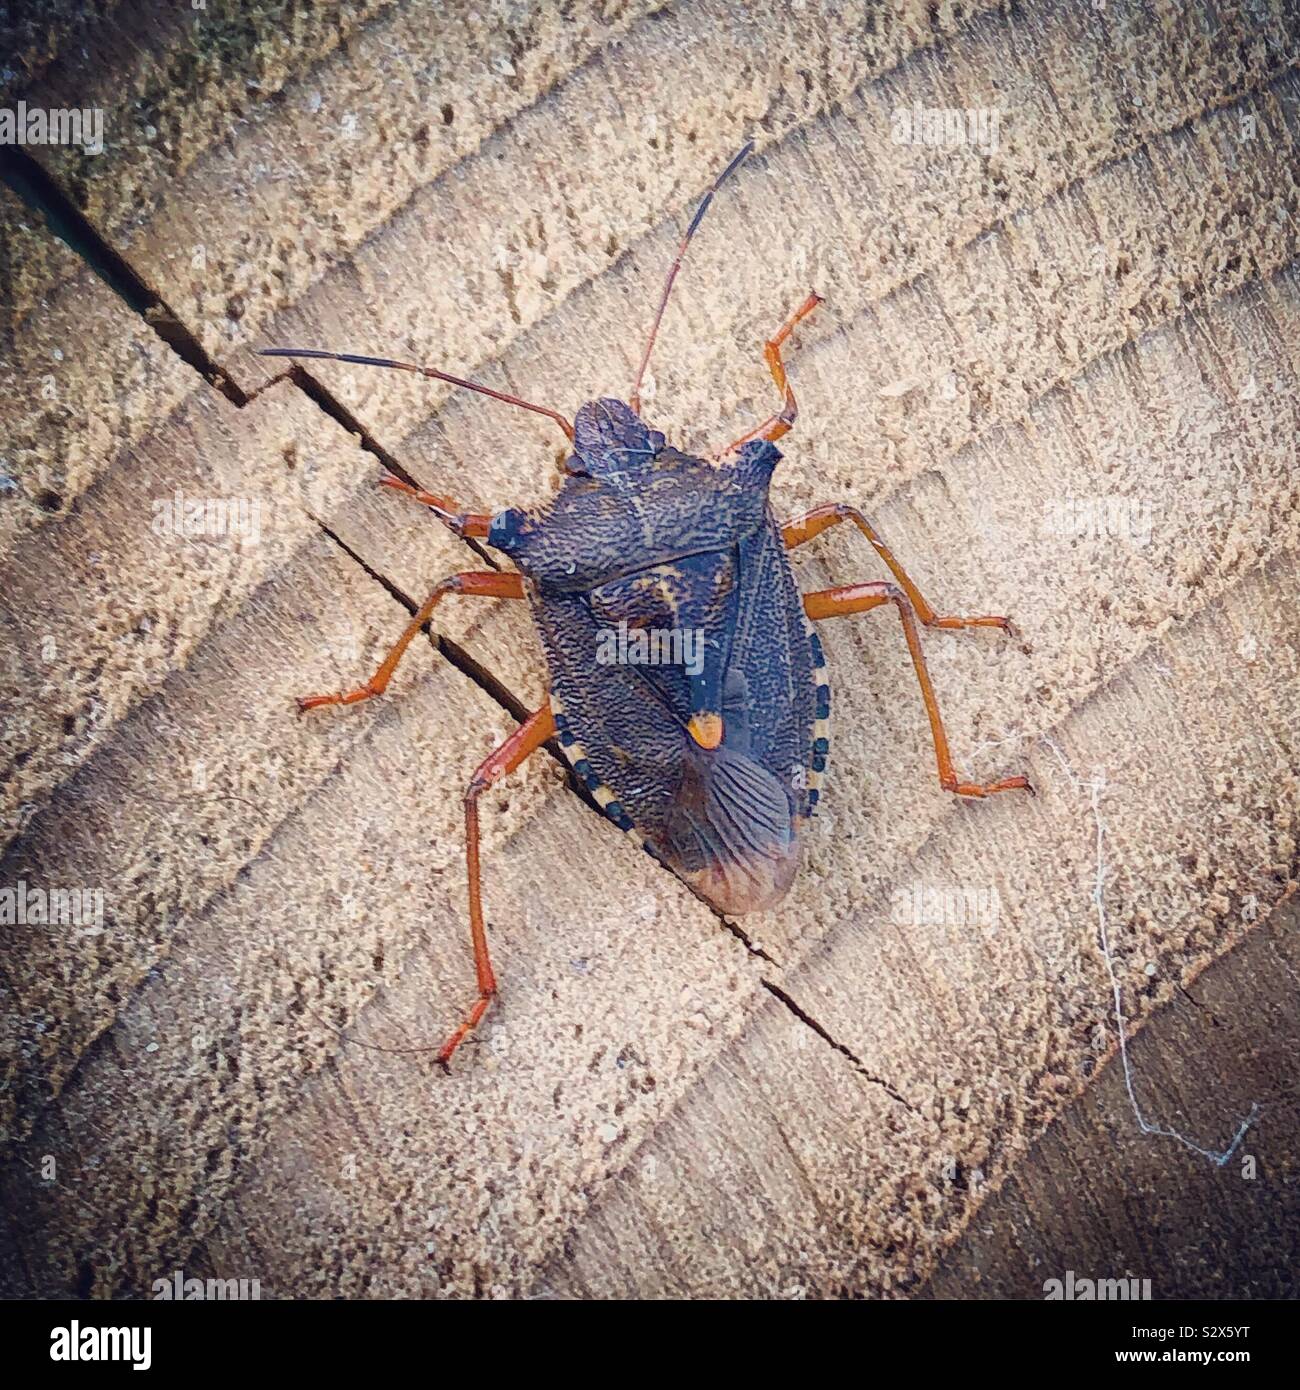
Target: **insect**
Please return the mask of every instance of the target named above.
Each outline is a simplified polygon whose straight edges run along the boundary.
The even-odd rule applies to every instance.
[[[1008,628],[1004,616],[937,616],[865,517],[849,504],[831,503],[779,524],[768,502],[769,482],[781,455],[775,443],[794,427],[798,408],[782,359],[783,344],[823,300],[812,292],[764,346],[765,359],[783,401],[778,412],[708,459],[681,453],[641,418],[640,390],[667,304],[689,245],[717,191],[753,149],[750,141],[717,178],[694,212],[669,270],[629,399],[600,398],[581,405],[572,422],[553,410],[428,367],[386,359],[309,349],[269,348],[263,355],[328,359],[420,373],[551,418],[571,442],[565,481],[550,503],[533,512],[515,509],[480,515],[386,474],[379,482],[427,507],[458,536],[479,538],[514,561],[517,570],[452,574],[435,588],[372,677],[355,689],[299,699],[300,709],[352,704],[382,695],[409,644],[449,594],[528,602],[549,667],[549,697],[477,768],[464,795],[469,912],[478,994],[437,1057],[444,1067],[499,991],[489,954],[481,897],[478,802],[485,790],[553,738],[606,816],[718,910],[733,914],[770,908],[785,895],[796,872],[801,828],[815,811],[829,751],[830,682],[814,622],[893,605],[901,622],[928,716],[941,786],[959,796],[979,797],[1030,786],[1023,775],[981,784],[958,779],[925,663],[919,629]],[[891,573],[894,582],[868,581],[800,595],[787,553],[843,521],[855,524]],[[692,638],[662,663],[599,660],[601,646],[612,632],[643,640],[661,634]]]

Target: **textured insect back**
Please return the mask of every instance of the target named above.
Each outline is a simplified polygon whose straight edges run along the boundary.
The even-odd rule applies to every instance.
[[[739,451],[734,470],[741,488],[760,489],[765,503],[771,478],[776,465],[784,456],[774,443],[764,440],[755,440],[744,444]]]
[[[574,729],[560,697],[552,691],[551,702],[561,749],[573,772],[587,792],[612,822],[638,845],[653,856],[658,857],[655,847],[644,839],[628,811],[620,801],[617,792],[603,781]]]
[[[732,549],[740,539],[766,524],[766,489],[760,484],[762,468],[716,467],[662,444],[662,435],[648,429],[619,403],[607,401],[581,407],[575,432],[590,452],[574,454],[564,486],[550,503],[533,514],[514,510],[499,514],[487,536],[545,591],[584,593],[616,577],[652,568],[681,555]]]
[[[508,555],[512,554],[523,544],[525,531],[533,524],[528,514],[521,509],[515,508],[507,508],[492,517],[487,537],[488,544]]]

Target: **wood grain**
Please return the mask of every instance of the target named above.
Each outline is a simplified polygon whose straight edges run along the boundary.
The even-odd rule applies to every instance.
[[[1,1286],[7,1294],[132,1296],[176,1269],[260,1280],[265,1296],[1038,1296],[1047,1271],[1158,1276],[1160,1295],[1280,1292],[1268,1265],[1294,1236],[1294,1092],[1282,1066],[1296,872],[1300,376],[1300,80],[1292,6],[894,5],[576,4],[258,6],[149,30],[144,6],[127,1],[27,46],[27,100],[102,105],[114,139],[100,164],[61,149],[30,152],[96,242],[119,256],[219,382],[206,379],[4,189],[6,491],[0,498],[4,881],[104,887],[104,931],[3,925]],[[793,893],[776,913],[723,921],[594,814],[542,754],[485,804],[486,901],[503,997],[449,1079],[425,1053],[470,1000],[459,798],[472,768],[546,689],[527,615],[513,604],[446,603],[382,703],[297,718],[291,697],[361,678],[436,581],[485,557],[374,483],[382,463],[479,509],[539,501],[556,485],[563,440],[543,423],[399,374],[259,360],[256,347],[284,341],[413,357],[561,406],[628,386],[658,284],[690,206],[747,133],[759,149],[711,210],[669,312],[646,398],[653,421],[685,445],[725,440],[772,405],[759,344],[813,286],[828,298],[788,353],[802,412],[772,490],[781,513],[840,498],[865,507],[939,609],[1012,612],[1018,634],[934,634],[926,644],[960,767],[981,778],[1027,769],[1039,798],[956,805],[941,793],[901,635],[886,614],[825,627],[837,698],[827,793]],[[1216,1148],[1258,1099],[1254,1183],[1137,1130],[1115,1068],[1115,1030],[1091,893],[1098,862],[1089,782],[1101,775],[1106,910],[1143,1094],[1154,1114]],[[258,502],[258,543],[159,535],[155,503],[177,490]],[[895,143],[892,113],[917,106],[998,109],[996,149]],[[804,587],[878,575],[864,542],[837,532],[796,560]],[[980,921],[906,907],[944,889],[996,904]],[[1134,1183],[1154,1215],[1117,1214]]]

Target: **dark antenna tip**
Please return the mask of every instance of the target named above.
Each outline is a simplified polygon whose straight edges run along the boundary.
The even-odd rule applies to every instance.
[[[676,277],[680,271],[687,248],[711,204],[715,194],[756,148],[754,138],[748,138],[725,168],[715,179],[700,201],[681,241],[667,277],[629,400],[632,410],[639,415],[641,386]]]
[[[573,425],[558,412],[526,401],[520,398],[444,372],[438,369],[392,359],[308,348],[277,347],[257,350],[258,355],[270,357],[297,357],[395,369],[418,374],[482,394],[497,400],[547,417],[555,421],[569,440],[573,438]]]

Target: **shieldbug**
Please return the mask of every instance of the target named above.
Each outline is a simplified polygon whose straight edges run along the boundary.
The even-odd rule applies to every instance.
[[[498,989],[488,950],[480,888],[478,797],[554,736],[603,813],[716,908],[734,914],[773,907],[786,894],[797,868],[801,827],[815,812],[829,749],[830,684],[814,622],[894,605],[902,625],[929,719],[941,786],[959,796],[978,797],[1030,786],[1023,775],[981,784],[958,779],[922,651],[918,629],[1008,628],[1004,616],[938,617],[865,517],[851,505],[832,502],[781,524],[768,505],[769,482],[781,454],[775,443],[796,424],[797,407],[781,352],[794,328],[823,301],[812,292],[765,345],[764,356],[782,400],[780,411],[708,459],[681,453],[640,418],[641,384],[685,252],[716,192],[753,149],[750,141],[717,178],[694,212],[669,270],[628,402],[607,397],[582,404],[571,423],[560,413],[435,369],[387,359],[310,349],[274,348],[263,355],[328,359],[421,373],[552,418],[572,444],[564,485],[540,510],[476,514],[388,475],[380,483],[428,507],[458,536],[480,538],[512,560],[518,570],[456,573],[435,588],[373,676],[355,689],[299,699],[300,709],[359,702],[382,694],[407,647],[448,594],[528,601],[549,667],[549,697],[473,774],[465,798],[469,914],[479,996],[437,1056],[444,1065],[482,1018]],[[858,527],[894,577],[800,594],[787,552],[846,520]],[[684,640],[665,663],[601,662],[597,651],[611,634],[694,636],[690,654]]]

